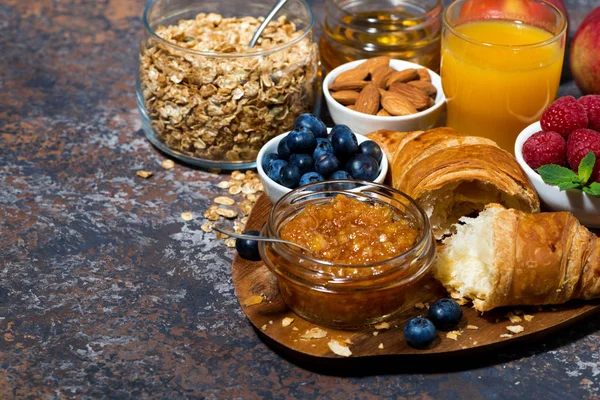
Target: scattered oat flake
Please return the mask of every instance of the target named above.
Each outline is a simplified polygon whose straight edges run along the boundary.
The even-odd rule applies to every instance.
[[[331,340],[328,342],[328,346],[334,354],[341,356],[348,357],[352,355],[352,353],[349,348],[349,347],[345,346],[338,341],[336,340]]]
[[[226,196],[219,196],[215,198],[214,201],[216,204],[230,206],[235,204],[235,200]]]
[[[516,325],[512,326],[507,326],[506,329],[511,332],[516,334],[524,331],[524,327],[520,325]]]
[[[474,341],[473,344],[473,345],[477,345],[478,343],[478,341]]]
[[[292,327],[292,330],[296,331],[300,330],[296,327]]]
[[[217,186],[218,187],[222,189],[229,189],[233,184],[232,182],[228,181],[222,181],[218,183]]]
[[[228,219],[234,218],[238,215],[237,211],[229,209],[219,208],[216,211],[217,214],[226,218],[230,218]]]
[[[344,341],[344,343],[352,345],[353,344],[354,344],[351,340],[350,338],[346,338]]]
[[[526,314],[522,317],[527,321],[530,322],[534,317],[535,316],[531,315]]]
[[[382,322],[380,323],[375,325],[374,327],[379,330],[384,329],[389,329],[390,327],[389,323],[387,322]]]
[[[241,193],[241,187],[238,185],[231,185],[233,186],[229,187],[229,193],[233,195],[237,195],[237,194]]]
[[[285,327],[286,327],[293,323],[294,319],[295,318],[290,317],[286,317],[282,319],[282,326]]]
[[[478,330],[479,328],[477,326],[473,325],[468,325],[467,324],[466,329],[473,330]]]
[[[214,223],[212,222],[208,222],[201,225],[201,230],[206,233],[214,232],[213,231]]]
[[[161,167],[164,169],[168,169],[166,170],[173,169],[175,166],[175,164],[173,160],[169,159],[164,159],[161,163]]]
[[[191,221],[193,218],[193,214],[189,212],[182,212],[181,214],[181,218],[185,221]]]
[[[323,338],[327,336],[327,332],[317,327],[311,329],[306,331],[301,337],[301,338],[306,339],[316,339]]]
[[[242,181],[246,178],[246,174],[245,174],[240,171],[233,171],[231,175],[231,177],[235,180]]]
[[[417,303],[415,303],[414,306],[416,309],[425,309],[426,307],[424,303],[420,302]]]
[[[522,321],[521,317],[520,317],[516,315],[512,312],[510,312],[505,315],[508,319],[509,319],[511,323],[517,323]]]
[[[384,349],[384,347],[383,343],[380,343],[378,347],[380,349]]]
[[[236,239],[234,238],[229,238],[225,240],[225,243],[226,247],[230,248],[234,248],[236,245]]]
[[[448,339],[457,340],[459,335],[461,334],[461,332],[456,330],[454,331],[447,332],[446,336]]]
[[[511,334],[501,334],[500,337],[503,338],[511,338],[514,336]]]
[[[266,331],[267,328],[267,324],[265,324],[261,326],[261,330]]]
[[[373,336],[376,336],[380,333],[378,331],[374,331],[373,333],[372,331]]]
[[[146,179],[152,176],[153,174],[152,172],[143,170],[140,170],[136,172],[136,175],[142,178]]]
[[[262,295],[255,295],[251,296],[244,301],[244,305],[248,307],[249,306],[256,305],[262,303],[264,299]]]

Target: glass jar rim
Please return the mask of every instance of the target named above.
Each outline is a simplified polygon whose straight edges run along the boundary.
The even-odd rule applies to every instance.
[[[444,28],[448,29],[453,34],[463,40],[475,45],[486,47],[499,47],[509,49],[527,49],[541,47],[548,45],[560,39],[565,34],[567,27],[567,20],[565,14],[553,4],[543,0],[528,0],[549,8],[553,12],[558,15],[561,21],[561,26],[557,33],[552,33],[553,37],[540,42],[517,45],[509,45],[490,43],[481,41],[457,31],[453,25],[449,22],[448,17],[452,9],[467,1],[473,1],[471,0],[455,0],[445,8],[443,15],[443,22]],[[488,19],[501,21],[506,20],[500,18]],[[476,21],[485,21],[483,19]]]
[[[211,51],[204,51],[185,48],[171,42],[158,35],[154,29],[149,25],[148,16],[150,9],[158,0],[149,0],[144,10],[142,19],[144,27],[149,34],[155,39],[164,44],[179,51],[201,56],[228,59],[242,58],[252,56],[266,56],[281,51],[298,43],[304,39],[311,31],[314,25],[315,17],[311,7],[306,0],[298,0],[305,8],[309,12],[310,18],[309,24],[301,35],[291,41],[272,48],[238,53],[223,53]]]
[[[438,16],[442,12],[443,6],[442,0],[436,0],[435,6],[426,12],[420,15],[411,18],[407,18],[404,20],[411,21],[415,21],[423,19],[423,23],[422,22],[413,26],[405,28],[408,31],[421,29],[422,26],[429,24],[432,19]],[[336,1],[332,1],[333,5],[340,11],[345,14],[351,16],[356,14],[340,7],[340,6]],[[426,16],[429,18],[422,18]]]
[[[275,212],[278,206],[294,195],[312,187],[319,186],[326,184],[347,183],[349,182],[357,185],[357,188],[368,187],[376,187],[380,189],[384,189],[401,196],[409,202],[417,211],[418,216],[422,225],[421,234],[412,246],[403,252],[393,257],[384,260],[359,264],[354,264],[336,263],[319,259],[309,256],[292,246],[276,244],[269,244],[273,247],[285,247],[287,252],[297,257],[300,257],[310,262],[323,267],[364,269],[384,266],[406,260],[415,250],[425,246],[427,241],[433,241],[429,219],[422,207],[412,198],[403,192],[389,186],[372,182],[355,180],[332,180],[330,181],[317,182],[292,190],[286,194],[277,201],[270,212],[267,224],[268,230],[279,236],[274,226]],[[312,192],[308,191],[306,196],[316,195],[326,193],[340,193],[338,194],[352,193],[351,190],[324,190],[326,191]],[[390,204],[390,207],[395,207]]]

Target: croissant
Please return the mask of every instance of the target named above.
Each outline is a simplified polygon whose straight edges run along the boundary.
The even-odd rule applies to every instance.
[[[540,203],[536,193],[525,174],[511,154],[499,148],[494,141],[481,137],[465,136],[450,128],[443,127],[426,131],[398,132],[383,130],[372,132],[366,136],[378,143],[389,160],[391,173],[390,184],[397,189],[407,194],[419,202],[429,216],[435,237],[439,239],[443,236],[452,232],[451,228],[460,217],[482,210],[489,203],[499,203],[507,207],[530,212],[539,212]]]
[[[456,226],[456,233],[445,239],[439,250],[433,267],[434,275],[447,289],[452,297],[471,299],[475,308],[480,311],[486,311],[501,306],[524,305],[559,304],[572,299],[590,299],[600,297],[600,239],[581,225],[571,213],[563,212],[529,214],[494,204],[489,206],[475,218],[461,217],[462,224]]]

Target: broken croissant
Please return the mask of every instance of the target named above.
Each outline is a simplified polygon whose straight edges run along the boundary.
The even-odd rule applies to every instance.
[[[437,239],[451,232],[451,227],[461,217],[484,209],[485,205],[492,203],[499,203],[507,207],[532,212],[539,212],[539,199],[528,179],[512,155],[498,147],[496,143],[489,139],[473,136],[466,136],[450,128],[443,127],[426,131],[398,132],[383,130],[372,132],[366,136],[379,144],[387,157],[390,165],[392,186],[414,198],[423,208],[430,218],[433,231]]]
[[[581,225],[571,213],[565,212],[530,214],[493,204],[489,206],[475,218],[462,217],[463,224],[456,226],[456,233],[445,240],[438,253],[434,266],[434,275],[447,289],[452,297],[471,299],[477,311],[486,311],[501,306],[524,305],[559,304],[572,299],[590,299],[600,297],[600,239]]]

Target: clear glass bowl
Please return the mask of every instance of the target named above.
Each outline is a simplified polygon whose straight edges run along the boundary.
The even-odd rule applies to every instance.
[[[143,122],[143,128],[149,140],[161,150],[184,162],[206,168],[236,169],[254,167],[258,150],[272,137],[292,129],[295,118],[302,113],[314,111],[320,83],[318,52],[313,33],[314,15],[305,0],[289,0],[266,29],[255,48],[247,48],[250,37],[260,22],[257,18],[267,15],[273,4],[269,1],[250,2],[242,0],[223,0],[216,2],[201,2],[189,0],[151,0],[144,11],[143,20],[145,30],[140,46],[139,70],[137,82],[137,99]]]
[[[294,190],[283,197],[276,203],[263,230],[263,235],[279,238],[282,227],[310,204],[324,204],[332,201],[339,193],[364,202],[386,204],[401,216],[408,219],[418,231],[418,239],[412,247],[398,256],[379,262],[367,264],[337,264],[313,258],[294,247],[278,243],[259,242],[259,249],[262,259],[278,280],[280,294],[288,306],[297,314],[308,320],[320,325],[340,329],[354,329],[378,323],[391,317],[401,310],[405,302],[405,296],[427,273],[435,256],[435,243],[427,217],[419,205],[408,196],[388,186],[360,181],[331,181],[304,186]],[[342,191],[341,184],[345,185]]]

